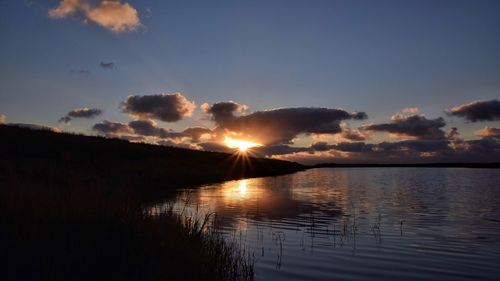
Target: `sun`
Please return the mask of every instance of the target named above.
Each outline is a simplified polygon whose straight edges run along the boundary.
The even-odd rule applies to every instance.
[[[234,148],[238,149],[238,151],[243,153],[247,152],[250,148],[262,146],[261,144],[255,142],[244,140],[235,139],[230,137],[226,136],[224,140],[224,144],[228,147],[230,148]]]

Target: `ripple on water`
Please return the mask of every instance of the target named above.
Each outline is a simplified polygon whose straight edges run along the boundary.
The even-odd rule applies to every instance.
[[[184,216],[200,216],[209,212],[217,212],[215,227],[228,238],[254,253],[256,259],[255,268],[256,280],[499,280],[500,269],[497,265],[500,255],[500,171],[483,169],[401,168],[367,168],[363,169],[315,169],[281,177],[249,179],[207,186],[198,190],[180,193],[174,204],[174,209]]]

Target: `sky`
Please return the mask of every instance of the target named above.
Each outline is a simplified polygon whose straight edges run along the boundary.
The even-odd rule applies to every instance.
[[[500,154],[500,1],[343,1],[249,0],[245,1],[75,0],[0,0],[0,123],[50,127],[59,131],[116,137],[162,145],[171,145],[203,150],[232,151],[227,140],[245,141],[256,146],[248,152],[256,155],[309,163],[328,162],[392,162],[499,161]]]

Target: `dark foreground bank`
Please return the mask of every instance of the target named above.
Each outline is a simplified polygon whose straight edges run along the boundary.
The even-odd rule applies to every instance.
[[[253,277],[252,258],[229,242],[225,242],[216,232],[202,231],[204,218],[199,221],[182,221],[171,213],[153,217],[144,212],[144,204],[164,198],[178,188],[188,187],[239,178],[278,175],[303,170],[303,166],[295,163],[265,159],[246,158],[245,162],[227,154],[206,152],[141,144],[134,144],[119,140],[32,130],[0,125],[0,240],[1,280],[247,280]]]

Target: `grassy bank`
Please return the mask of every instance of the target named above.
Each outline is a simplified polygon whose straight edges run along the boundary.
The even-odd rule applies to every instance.
[[[2,280],[213,280],[247,280],[252,278],[252,264],[247,255],[215,233],[201,231],[201,223],[184,222],[171,213],[153,217],[146,214],[142,208],[144,203],[163,199],[178,188],[195,186],[215,182],[246,177],[276,175],[302,170],[303,166],[290,162],[250,158],[245,161],[236,161],[231,155],[139,144],[132,144],[125,141],[0,126],[0,257],[3,262]]]

